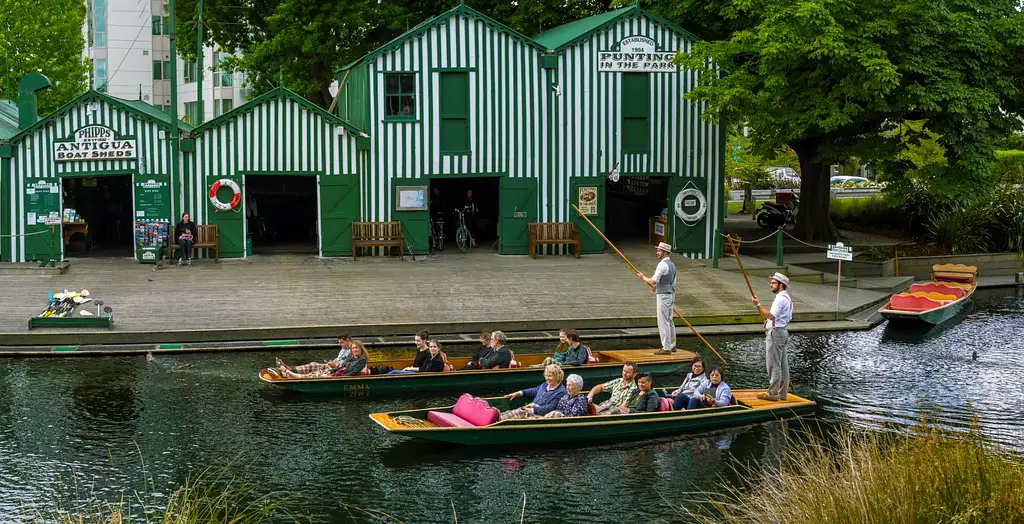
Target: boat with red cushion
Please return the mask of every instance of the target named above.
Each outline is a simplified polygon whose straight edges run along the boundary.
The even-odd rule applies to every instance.
[[[932,267],[932,281],[912,284],[909,291],[893,295],[880,312],[883,317],[891,321],[906,321],[934,325],[940,324],[954,317],[965,309],[971,299],[976,287],[977,267],[959,264],[939,264]]]
[[[535,418],[499,420],[500,412],[521,407],[531,400],[523,398],[477,398],[464,393],[453,406],[393,412],[372,413],[368,416],[382,428],[391,433],[417,438],[468,445],[536,444],[659,437],[686,432],[740,425],[789,417],[813,411],[816,405],[814,401],[790,393],[786,400],[772,401],[759,399],[758,395],[766,390],[733,390],[733,402],[728,406],[689,410],[673,411],[669,399],[663,397],[659,412],[596,416],[592,408],[590,416],[558,418]],[[598,403],[608,396],[606,392],[594,399]]]

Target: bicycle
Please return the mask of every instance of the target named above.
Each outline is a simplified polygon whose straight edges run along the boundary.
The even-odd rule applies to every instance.
[[[458,218],[458,227],[456,231],[456,243],[460,250],[465,253],[469,253],[475,241],[470,232],[465,220],[465,210],[460,210],[457,208],[454,210]]]
[[[442,213],[438,212],[435,218],[429,219],[430,235],[430,246],[432,251],[443,251],[444,235],[444,225]]]

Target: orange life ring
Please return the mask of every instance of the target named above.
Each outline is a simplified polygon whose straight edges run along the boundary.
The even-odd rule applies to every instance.
[[[214,182],[209,191],[209,197],[213,206],[219,211],[227,211],[234,210],[240,204],[241,198],[241,193],[240,186],[232,180],[224,178]],[[217,193],[221,186],[229,187],[233,192],[233,198],[228,204],[218,200]]]

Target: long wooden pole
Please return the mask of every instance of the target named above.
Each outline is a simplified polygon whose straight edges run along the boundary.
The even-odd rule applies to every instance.
[[[727,235],[726,237],[732,250],[745,281],[752,299],[753,299],[755,295],[748,277],[747,273],[746,273],[739,255],[737,246],[735,244],[731,236]],[[760,307],[756,307],[763,323],[766,320],[763,312]]]
[[[571,204],[572,208],[594,229],[607,245],[611,247],[616,254],[636,273],[642,273],[629,260],[589,219],[576,205]],[[721,361],[724,367],[727,363],[725,360],[709,342],[689,323],[678,309],[673,306],[673,311],[687,326]],[[652,291],[655,289],[652,286]]]

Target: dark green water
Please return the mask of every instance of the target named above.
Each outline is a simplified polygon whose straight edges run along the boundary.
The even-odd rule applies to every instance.
[[[759,468],[774,462],[804,426],[800,421],[776,422],[716,432],[599,445],[534,448],[480,449],[419,442],[383,433],[367,419],[370,412],[449,404],[455,396],[378,400],[349,400],[300,396],[262,386],[255,373],[278,355],[290,362],[326,358],[323,352],[296,351],[275,353],[206,354],[166,357],[151,365],[141,357],[0,360],[0,522],[26,521],[55,507],[69,508],[88,500],[145,502],[156,506],[191,473],[210,464],[255,481],[259,491],[280,491],[300,500],[305,511],[328,522],[452,522],[452,502],[461,522],[518,522],[526,493],[525,522],[671,522],[687,520],[669,504],[687,493],[710,489],[723,476],[727,482],[740,482],[733,469]],[[911,424],[925,412],[935,422],[961,430],[976,420],[987,435],[1010,448],[1024,450],[1024,361],[1024,297],[1013,290],[977,293],[975,309],[954,326],[924,333],[912,333],[883,324],[872,331],[793,335],[790,347],[791,368],[798,392],[821,403],[814,426]],[[765,381],[763,340],[753,336],[710,339],[729,362],[726,381],[735,387],[762,387]],[[593,343],[594,348],[652,347],[653,339]],[[383,520],[343,508],[342,504],[384,512],[398,520]],[[657,385],[676,386],[682,377],[657,377]],[[522,345],[512,348],[519,352],[550,349]],[[689,337],[680,340],[690,349],[696,341]],[[192,364],[188,369],[173,369],[174,364]]]

